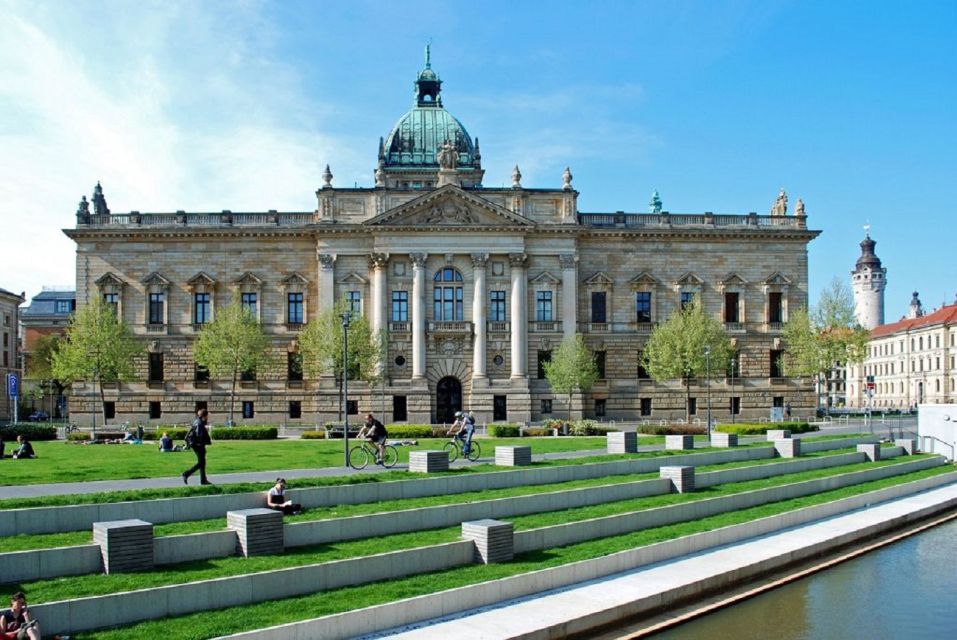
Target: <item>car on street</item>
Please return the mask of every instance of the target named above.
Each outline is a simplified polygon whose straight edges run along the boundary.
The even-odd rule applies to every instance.
[[[50,418],[49,414],[45,411],[41,410],[34,410],[27,418],[28,421],[33,422],[48,421]]]

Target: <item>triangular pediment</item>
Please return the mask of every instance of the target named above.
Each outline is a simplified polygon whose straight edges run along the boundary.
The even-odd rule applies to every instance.
[[[775,272],[764,281],[764,285],[791,285],[791,280],[786,277],[779,272]]]
[[[453,185],[446,185],[387,211],[362,224],[369,226],[435,227],[493,227],[536,226],[532,220],[510,211],[483,198]]]
[[[171,285],[170,281],[159,273],[154,271],[141,280],[141,283],[148,286],[155,286],[167,288]]]
[[[736,273],[732,272],[725,277],[721,282],[725,287],[739,287],[747,285],[747,281],[742,277]]]
[[[261,287],[263,282],[260,278],[251,272],[247,271],[233,281],[233,284],[238,286]]]
[[[562,281],[547,271],[543,271],[542,273],[533,278],[529,280],[531,283],[538,284],[542,284],[551,285],[558,284]]]
[[[186,282],[187,284],[193,287],[202,285],[207,286],[213,286],[217,283],[213,278],[203,271],[200,271]]]
[[[101,288],[108,286],[121,287],[125,285],[125,282],[112,272],[107,272],[95,281],[96,285]]]
[[[286,287],[293,286],[304,286],[308,284],[309,280],[299,272],[292,272],[281,280],[281,284]]]
[[[587,285],[594,286],[603,286],[608,287],[612,285],[613,281],[606,273],[599,271],[588,278],[583,282]]]
[[[704,282],[702,279],[692,272],[688,272],[676,280],[675,283],[678,286],[693,286],[698,287],[703,286]]]
[[[654,287],[660,285],[660,281],[653,276],[649,272],[645,271],[640,273],[630,280],[628,283],[634,287]]]
[[[355,272],[350,272],[338,281],[340,285],[341,284],[363,285],[367,285],[369,282],[369,280],[361,275]]]

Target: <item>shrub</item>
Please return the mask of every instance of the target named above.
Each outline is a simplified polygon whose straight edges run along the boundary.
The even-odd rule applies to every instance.
[[[89,441],[91,438],[91,434],[84,432],[72,432],[67,435],[67,441],[72,442]]]
[[[778,429],[783,429],[788,430],[793,434],[804,433],[818,431],[819,427],[806,422],[793,421],[789,422],[747,423],[723,424],[716,425],[716,430],[725,433],[732,433],[740,435],[763,435],[767,430]]]
[[[576,436],[598,436],[605,435],[609,432],[614,431],[618,431],[618,429],[604,426],[593,420],[586,419],[573,422],[570,426],[570,434]]]
[[[173,440],[184,440],[188,429],[181,427],[160,427],[153,431],[148,431],[144,433],[143,440],[158,441],[162,436],[164,432]]]
[[[429,425],[407,425],[394,424],[386,426],[389,438],[429,438],[433,437],[433,428]]]
[[[57,429],[55,426],[34,424],[18,424],[0,427],[0,438],[5,442],[16,441],[17,437],[21,435],[28,440],[33,441],[55,440],[57,436]]]
[[[705,427],[685,424],[666,424],[664,425],[639,425],[636,430],[639,433],[655,435],[699,435],[707,433]]]
[[[439,438],[445,438],[449,437],[450,427],[441,426],[437,426],[432,428],[432,437]]]
[[[263,440],[276,439],[278,436],[278,427],[256,426],[240,426],[238,427],[216,427],[211,430],[211,437],[215,440]]]
[[[520,429],[518,425],[514,424],[494,424],[488,426],[488,432],[491,437],[503,438],[520,437]]]
[[[535,437],[552,436],[552,428],[547,428],[529,427],[523,430],[523,435],[526,437]]]
[[[543,426],[547,429],[557,429],[559,434],[566,434],[569,432],[570,422],[566,420],[558,419],[549,419],[544,422]]]
[[[342,439],[343,435],[342,431],[343,423],[329,422],[324,425],[327,439]],[[361,427],[358,419],[354,420],[350,419],[349,430],[350,438],[353,438],[357,434]]]
[[[312,439],[326,439],[326,430],[308,430],[302,432],[300,437],[307,440]]]

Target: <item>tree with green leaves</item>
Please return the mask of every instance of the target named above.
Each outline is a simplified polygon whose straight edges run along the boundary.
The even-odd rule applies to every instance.
[[[572,395],[576,389],[586,393],[598,379],[599,374],[594,355],[588,349],[581,334],[576,334],[564,339],[559,347],[552,355],[551,360],[543,365],[545,376],[554,392],[568,395],[568,404],[569,420],[571,420],[571,403]]]
[[[235,297],[227,306],[217,310],[212,321],[203,325],[193,347],[194,357],[197,364],[208,369],[213,377],[231,379],[231,385],[228,416],[228,424],[233,426],[234,404],[237,381],[244,372],[254,373],[270,362],[269,341],[260,324],[251,311],[243,307]]]
[[[39,391],[39,396],[34,399],[41,404],[44,397],[48,391],[52,392],[50,415],[54,416],[56,412],[55,406],[59,406],[59,401],[65,390],[65,385],[53,375],[53,358],[61,343],[66,338],[61,333],[40,335],[33,344],[32,348],[27,357],[24,377],[26,382],[30,382],[32,389]]]
[[[870,332],[858,325],[855,316],[852,293],[843,281],[836,277],[821,294],[817,307],[810,313],[804,309],[799,309],[790,315],[783,329],[786,357],[784,363],[784,374],[791,376],[808,376],[814,378],[818,388],[824,391],[826,408],[830,409],[832,380],[829,374],[833,369],[861,362],[865,355]],[[817,400],[820,407],[819,393]]]
[[[304,372],[313,378],[326,373],[334,375],[341,386],[343,379],[343,339],[342,314],[349,312],[349,302],[344,297],[330,309],[325,310],[317,317],[312,319],[300,333],[298,342]],[[382,377],[381,363],[385,361],[385,344],[382,335],[373,332],[365,316],[353,313],[348,328],[348,376],[350,380],[362,380],[372,385]]]
[[[649,375],[657,382],[679,379],[683,381],[686,391],[686,416],[690,420],[690,383],[692,379],[710,376],[724,376],[733,353],[731,342],[721,323],[703,311],[701,304],[696,300],[691,304],[675,312],[668,320],[654,329],[642,354],[642,362]]]
[[[135,375],[135,359],[144,352],[142,344],[134,336],[130,328],[116,317],[113,307],[95,295],[91,302],[80,308],[73,316],[65,338],[61,341],[53,354],[51,372],[53,378],[68,383],[81,379],[94,381],[94,394],[98,385],[103,419],[106,425],[105,400],[102,382],[115,382],[133,379]]]

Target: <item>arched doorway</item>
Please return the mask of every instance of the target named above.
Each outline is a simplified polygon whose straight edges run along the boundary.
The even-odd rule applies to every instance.
[[[436,386],[436,423],[449,423],[454,421],[454,412],[462,410],[462,390],[461,383],[455,377],[445,377],[438,382]]]

